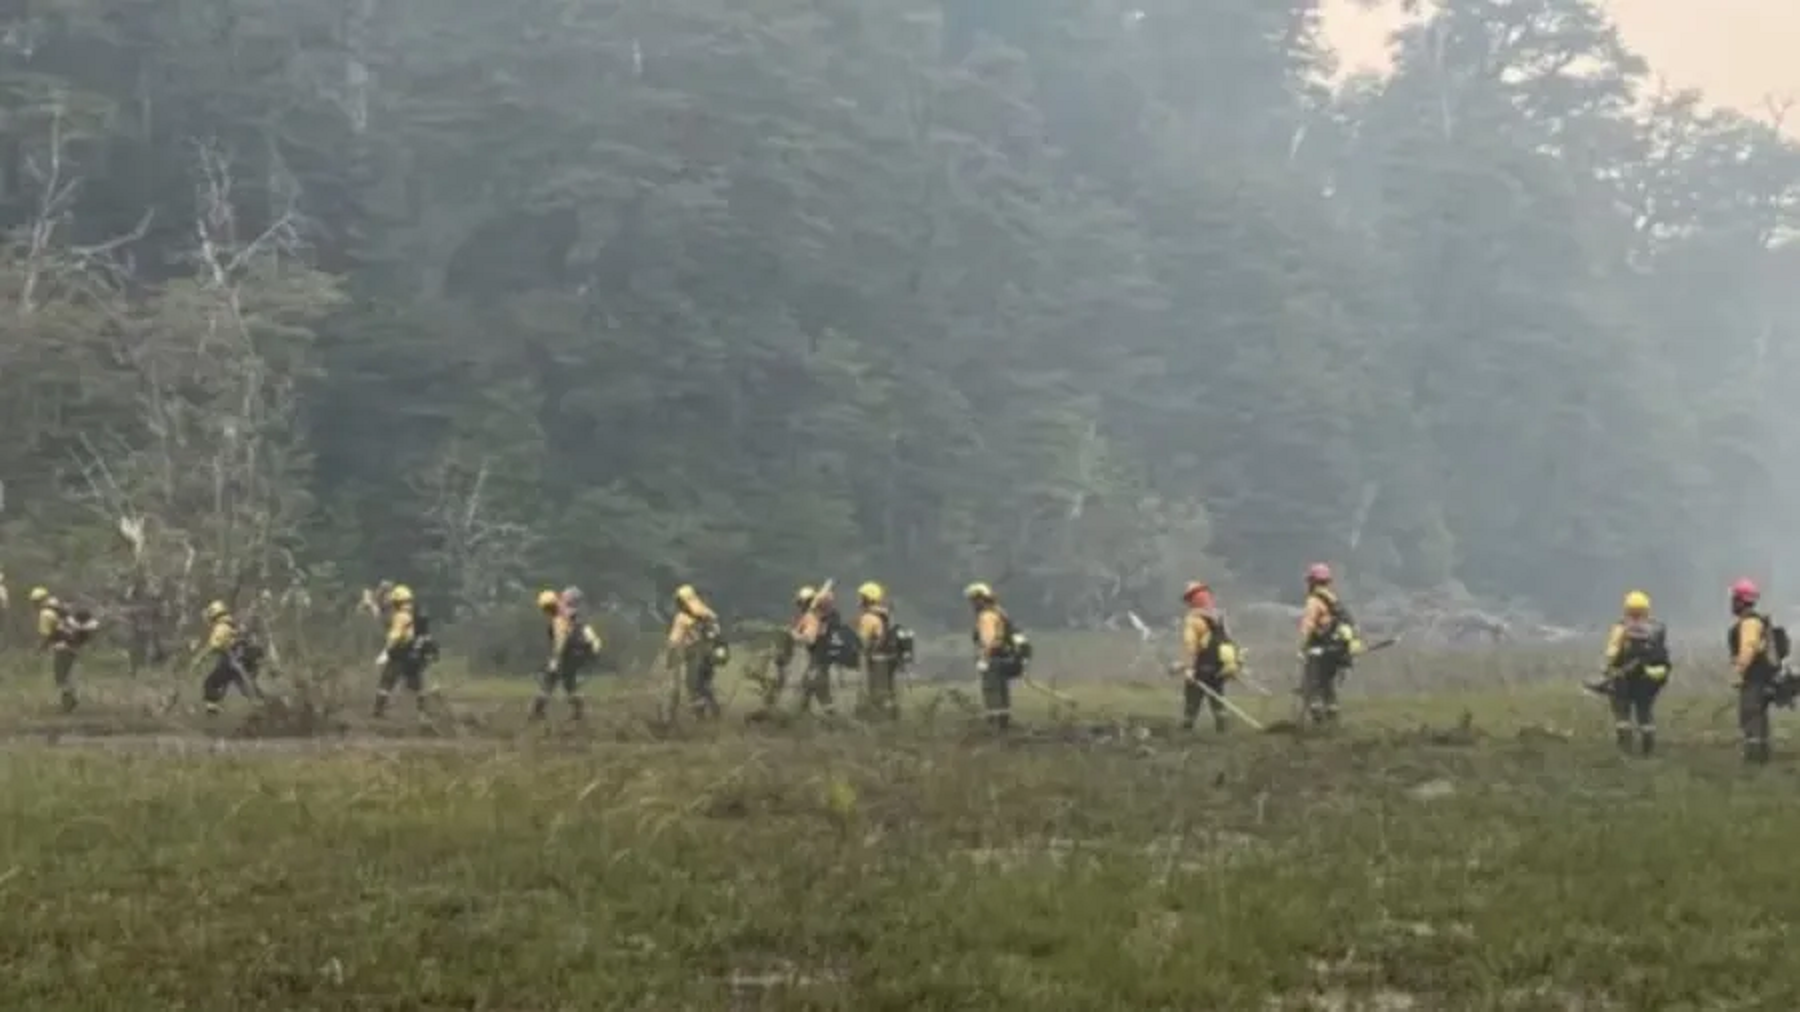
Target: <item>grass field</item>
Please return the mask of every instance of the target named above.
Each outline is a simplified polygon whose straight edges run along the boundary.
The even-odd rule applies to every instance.
[[[640,679],[596,685],[596,716],[584,726],[525,727],[523,683],[446,677],[450,714],[419,728],[405,702],[389,729],[371,725],[360,671],[328,718],[302,729],[250,717],[244,701],[211,732],[183,705],[162,713],[165,686],[95,679],[81,713],[55,714],[44,675],[16,672],[0,690],[0,910],[0,1009],[584,1010],[589,1009],[1800,1009],[1800,964],[1788,958],[1800,902],[1791,853],[1800,834],[1794,759],[1743,770],[1717,685],[1692,684],[1665,701],[1663,754],[1649,761],[1617,755],[1602,706],[1572,689],[1583,663],[1524,654],[1437,660],[1395,652],[1352,676],[1344,728],[1328,735],[1178,733],[1174,684],[1157,679],[1080,680],[1049,665],[1074,707],[1021,688],[1023,729],[994,741],[949,701],[922,718],[939,685],[912,686],[903,727],[744,721],[745,693],[717,726],[657,726],[655,693]],[[1239,695],[1259,720],[1289,715],[1272,667],[1273,698]]]

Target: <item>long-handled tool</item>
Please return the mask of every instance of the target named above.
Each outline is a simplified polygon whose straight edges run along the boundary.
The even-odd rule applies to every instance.
[[[1190,678],[1187,682],[1200,688],[1205,695],[1222,706],[1240,720],[1259,732],[1266,731],[1266,727],[1204,682]]]

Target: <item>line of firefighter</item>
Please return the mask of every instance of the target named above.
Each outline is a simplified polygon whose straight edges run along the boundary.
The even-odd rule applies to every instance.
[[[830,674],[834,667],[861,667],[867,679],[863,698],[873,716],[897,717],[896,676],[911,657],[911,633],[895,621],[883,587],[870,581],[857,590],[861,612],[854,633],[839,616],[831,590],[803,587],[795,596],[795,613],[776,650],[776,677],[765,690],[765,707],[779,702],[793,658],[804,649],[807,661],[800,685],[800,709],[835,713]],[[1611,699],[1619,747],[1651,755],[1655,746],[1654,706],[1671,670],[1665,625],[1652,617],[1649,595],[1635,589],[1625,596],[1622,619],[1609,630],[1604,677],[1586,687]],[[1759,611],[1760,589],[1744,578],[1730,587],[1732,623],[1727,636],[1745,758],[1761,764],[1769,759],[1769,708],[1800,696],[1800,680],[1786,673],[1787,633]],[[1335,590],[1329,566],[1315,563],[1306,570],[1307,595],[1300,622],[1303,715],[1315,723],[1332,723],[1338,716],[1337,685],[1365,647]],[[1224,729],[1226,684],[1241,674],[1241,660],[1207,584],[1194,582],[1183,592],[1183,727],[1192,728],[1202,708],[1210,708],[1216,728]],[[410,587],[384,582],[363,600],[384,624],[374,715],[383,716],[396,685],[411,692],[421,718],[433,693],[424,676],[438,653]],[[697,717],[720,715],[713,679],[730,655],[716,614],[689,584],[675,591],[677,610],[667,640],[674,706],[685,694]],[[1010,682],[1026,673],[1032,646],[1003,609],[991,587],[978,581],[964,589],[974,613],[973,639],[986,720],[997,729],[1011,724]],[[530,715],[542,719],[559,686],[577,719],[584,713],[578,677],[604,644],[582,617],[580,590],[540,591],[536,603],[547,619],[550,649]],[[222,601],[214,601],[202,612],[209,632],[194,666],[211,661],[201,692],[208,713],[216,713],[230,687],[254,698],[263,649],[245,634]],[[40,647],[52,657],[52,674],[65,711],[77,706],[74,661],[99,625],[90,613],[67,606],[38,586],[28,596],[37,610]]]

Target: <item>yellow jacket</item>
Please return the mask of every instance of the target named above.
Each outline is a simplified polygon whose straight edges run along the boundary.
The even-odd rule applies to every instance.
[[[987,657],[1006,653],[1010,648],[1006,635],[1008,621],[1004,611],[996,604],[983,609],[976,615],[975,641],[981,655]]]
[[[895,659],[892,654],[878,652],[886,636],[889,625],[892,621],[891,614],[885,606],[876,605],[865,609],[858,619],[857,632],[862,643],[865,663]]]
[[[1184,658],[1190,668],[1210,649],[1214,633],[1212,618],[1204,609],[1190,609],[1184,618],[1182,627]]]
[[[1318,645],[1317,641],[1327,633],[1333,623],[1333,606],[1337,601],[1335,593],[1327,588],[1321,587],[1309,592],[1304,604],[1299,630],[1302,648]]]
[[[1766,635],[1763,619],[1755,614],[1748,614],[1739,620],[1736,627],[1737,633],[1737,648],[1733,660],[1734,672],[1739,679],[1746,675],[1760,660],[1764,660]]]
[[[388,621],[386,637],[386,648],[390,653],[408,645],[414,640],[415,626],[413,605],[409,604],[396,604]]]
[[[52,602],[40,608],[37,619],[37,632],[41,642],[41,646],[56,649],[72,649],[73,645],[64,638],[64,621],[60,608]]]
[[[667,643],[670,648],[682,649],[694,646],[700,643],[704,626],[709,623],[717,623],[717,616],[706,604],[696,598],[682,607],[677,613],[671,623]]]

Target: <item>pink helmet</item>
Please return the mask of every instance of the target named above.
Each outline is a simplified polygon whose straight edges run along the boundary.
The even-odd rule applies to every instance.
[[[1732,602],[1755,603],[1760,597],[1760,591],[1755,582],[1747,578],[1742,578],[1733,583],[1730,590]]]
[[[1332,581],[1332,575],[1330,567],[1324,563],[1314,563],[1307,568],[1306,578],[1309,583],[1327,583]]]

